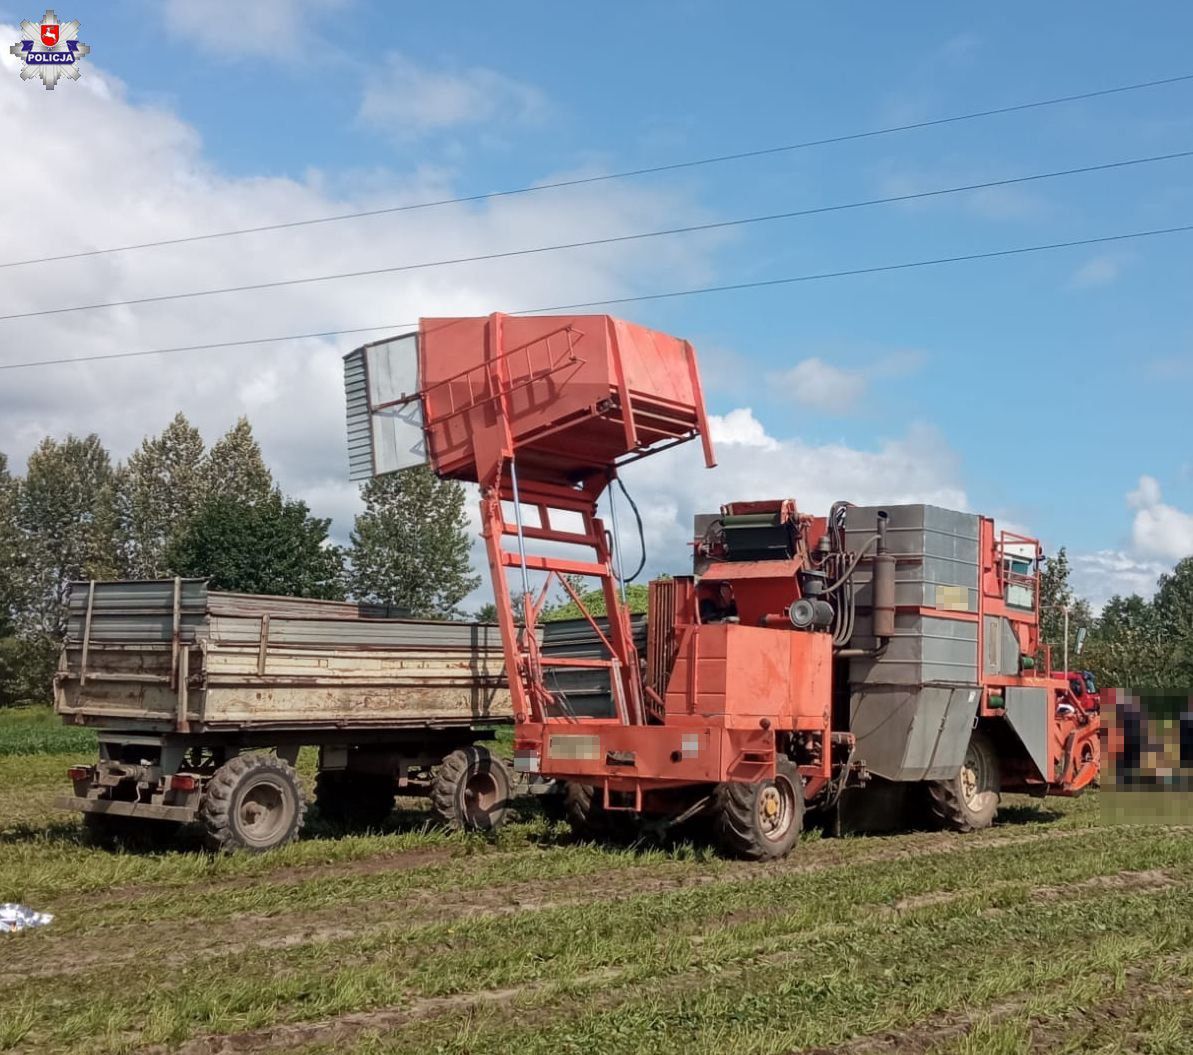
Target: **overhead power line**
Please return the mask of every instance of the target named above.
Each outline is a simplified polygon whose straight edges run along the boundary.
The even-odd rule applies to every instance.
[[[1193,232],[1193,224],[1176,226],[920,260],[862,267],[721,285],[522,309],[507,314],[526,315],[647,302],[861,276],[1008,257],[1182,233]],[[126,352],[117,352],[69,358],[42,359],[15,363],[0,364],[0,371],[231,348],[343,336],[384,330],[401,332],[415,329],[419,322],[397,322],[364,327],[168,347]]]
[[[980,190],[1138,166],[1193,157],[1193,150],[1188,150],[969,184],[729,220],[714,221],[665,229],[422,262],[201,290],[197,290],[81,305],[74,305],[1,315],[0,322],[71,313],[166,302],[376,276],[549,253],[565,250],[594,247],[773,222],[829,213],[907,202]]]
[[[821,138],[597,175],[560,180],[509,189],[290,221],[86,250],[0,263],[0,268],[10,268],[226,238],[394,214],[523,195],[764,157],[958,123],[1177,84],[1193,80],[1190,73],[942,117]]]

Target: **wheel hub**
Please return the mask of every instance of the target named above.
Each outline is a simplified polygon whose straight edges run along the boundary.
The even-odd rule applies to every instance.
[[[268,783],[260,783],[247,790],[242,799],[238,813],[241,827],[247,836],[256,841],[267,841],[285,821],[285,811],[283,797],[280,789]]]
[[[791,822],[791,809],[782,789],[773,783],[761,790],[758,797],[757,810],[760,829],[767,838],[776,839],[783,836]]]
[[[496,805],[499,797],[499,789],[496,779],[488,772],[477,772],[470,777],[464,785],[462,790],[464,810],[470,821],[483,820]]]
[[[966,805],[973,810],[980,807],[986,781],[986,774],[983,760],[977,751],[971,746],[967,751],[960,773],[960,789]]]

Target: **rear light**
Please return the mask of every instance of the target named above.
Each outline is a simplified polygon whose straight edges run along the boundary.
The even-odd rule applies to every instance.
[[[88,766],[73,766],[68,769],[67,774],[69,779],[73,782],[89,781],[92,776],[92,767]]]
[[[170,787],[172,791],[187,792],[192,792],[197,788],[198,784],[197,778],[191,775],[183,774],[176,774],[170,778]]]

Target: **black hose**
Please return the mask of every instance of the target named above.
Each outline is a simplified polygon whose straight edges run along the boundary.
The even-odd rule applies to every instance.
[[[626,488],[620,476],[614,476],[614,480],[618,485],[634,513],[640,542],[640,561],[633,574],[627,577],[622,577],[619,573],[617,577],[622,584],[632,583],[644,570],[647,558],[642,517],[636,504]]]

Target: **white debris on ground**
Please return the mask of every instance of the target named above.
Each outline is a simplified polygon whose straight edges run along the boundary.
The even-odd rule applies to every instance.
[[[0,933],[9,933],[46,925],[50,923],[54,917],[49,913],[38,912],[20,904],[12,903],[0,904]]]

